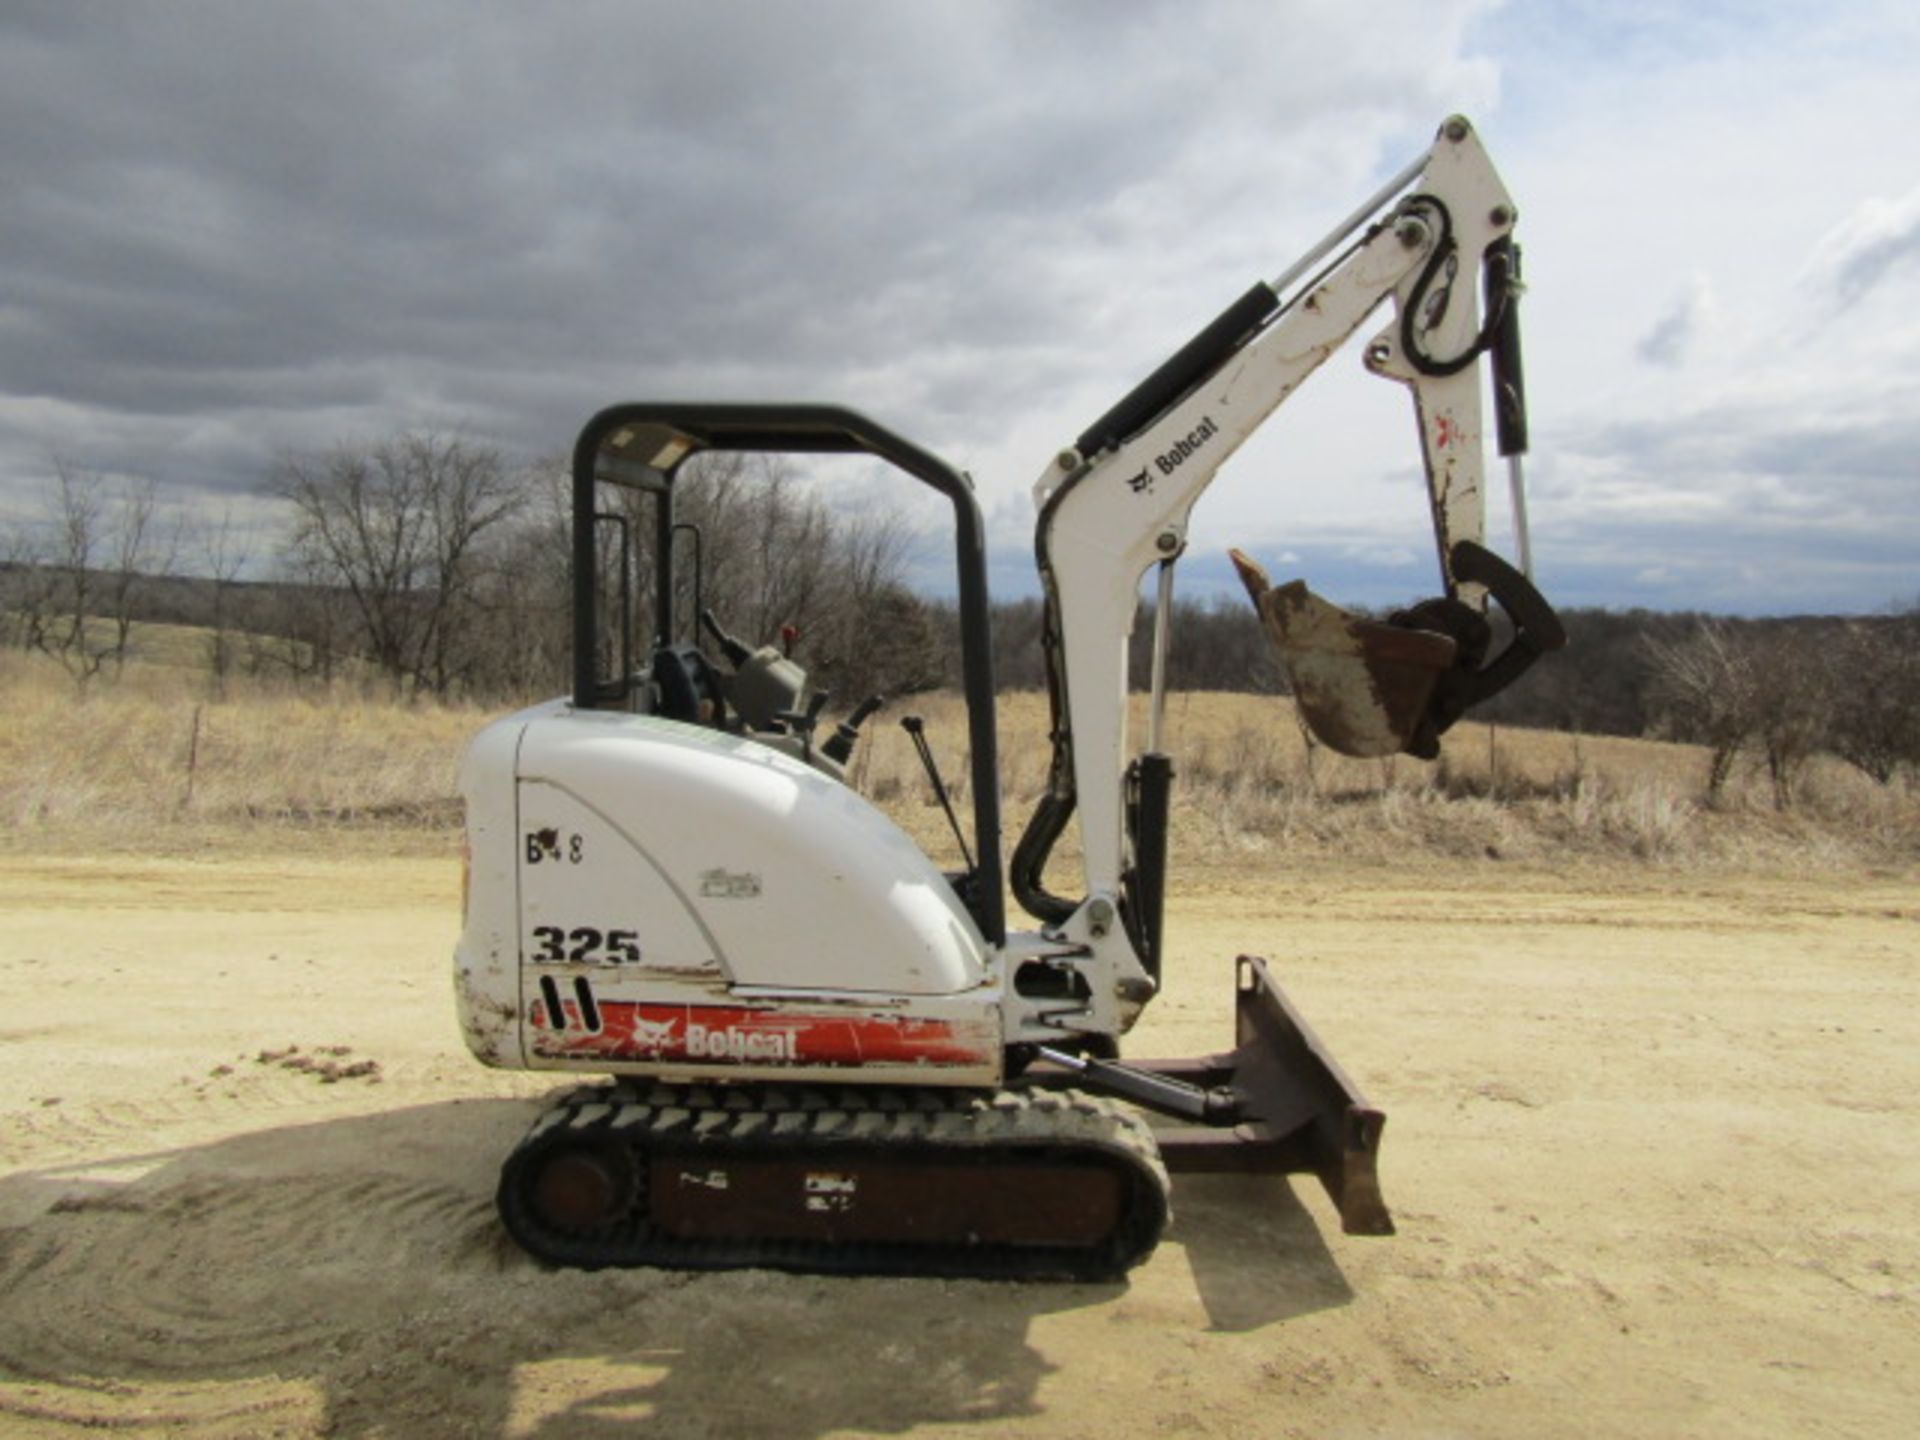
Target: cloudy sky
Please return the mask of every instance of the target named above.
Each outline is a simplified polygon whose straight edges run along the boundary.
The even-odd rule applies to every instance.
[[[994,528],[1000,594],[1029,586],[1030,484],[1051,454],[1247,284],[1281,270],[1460,111],[1473,116],[1522,211],[1535,543],[1542,586],[1558,602],[1748,612],[1867,611],[1920,598],[1920,10],[1902,3],[1405,0],[1134,3],[1116,0],[454,4],[5,2],[0,28],[0,517],[31,515],[55,456],[103,475],[153,477],[184,508],[256,495],[276,455],[429,427],[493,440],[518,459],[559,452],[602,404],[637,398],[822,399],[859,407],[973,472]],[[1335,359],[1228,468],[1195,515],[1196,583],[1219,577],[1218,551],[1238,543],[1339,599],[1387,604],[1434,588],[1405,392],[1363,374],[1356,349]]]

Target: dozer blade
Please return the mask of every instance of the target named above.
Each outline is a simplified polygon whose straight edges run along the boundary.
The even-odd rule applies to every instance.
[[[1156,1131],[1163,1159],[1170,1172],[1309,1172],[1318,1176],[1340,1215],[1344,1232],[1356,1235],[1392,1235],[1395,1228],[1380,1191],[1375,1161],[1386,1117],[1367,1102],[1270,975],[1265,960],[1242,955],[1237,970],[1235,1050],[1203,1060],[1130,1062],[1134,1067],[1205,1088],[1225,1087],[1240,1100],[1239,1121],[1231,1128],[1184,1126]]]

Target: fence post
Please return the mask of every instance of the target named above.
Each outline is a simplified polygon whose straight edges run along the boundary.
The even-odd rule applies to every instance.
[[[202,718],[202,705],[197,703],[194,707],[192,717],[185,789],[181,804],[182,811],[189,807],[193,797],[197,768],[197,760]]]

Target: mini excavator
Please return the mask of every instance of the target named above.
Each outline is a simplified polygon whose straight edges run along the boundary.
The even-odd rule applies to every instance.
[[[484,1064],[597,1077],[545,1110],[503,1164],[497,1206],[512,1238],[545,1262],[1084,1280],[1116,1277],[1151,1253],[1169,1218],[1169,1172],[1227,1170],[1316,1175],[1349,1234],[1393,1233],[1375,1170],[1383,1123],[1256,957],[1237,961],[1234,1048],[1195,1061],[1124,1060],[1119,1043],[1161,986],[1172,763],[1161,740],[1172,581],[1193,506],[1224,461],[1387,299],[1393,316],[1363,348],[1364,366],[1413,393],[1443,593],[1380,621],[1356,615],[1234,556],[1308,723],[1331,747],[1356,755],[1435,754],[1445,728],[1563,642],[1558,622],[1529,580],[1519,457],[1526,448],[1513,205],[1469,123],[1453,117],[1428,149],[1277,280],[1256,284],[1051,460],[1034,488],[1053,755],[1044,795],[1004,861],[983,525],[969,478],[852,409],[807,404],[629,403],[602,410],[581,431],[572,466],[573,692],[485,727],[462,765],[468,871],[455,983],[465,1039]],[[845,778],[870,703],[821,734],[824,700],[781,646],[739,642],[700,604],[697,541],[674,516],[675,481],[691,458],[713,452],[869,455],[952,504],[973,838],[963,870],[944,872]],[[1519,566],[1484,548],[1483,384],[1509,466]],[[1149,721],[1138,755],[1127,735],[1127,651],[1143,579],[1157,566]],[[1084,871],[1066,894],[1048,887],[1048,855],[1077,816]],[[1008,891],[1037,923],[1009,928]]]

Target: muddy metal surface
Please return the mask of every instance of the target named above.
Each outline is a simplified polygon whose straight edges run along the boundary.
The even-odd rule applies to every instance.
[[[541,1270],[504,1242],[490,1206],[496,1168],[549,1086],[474,1066],[454,1029],[448,969],[459,880],[453,863],[421,860],[94,861],[0,856],[0,1432],[550,1436],[814,1436],[892,1434],[1332,1436],[1906,1436],[1920,1407],[1920,910],[1916,877],[1663,877],[1638,868],[1558,874],[1479,862],[1416,870],[1218,871],[1171,906],[1169,983],[1134,1051],[1204,1054],[1227,1040],[1234,954],[1259,952],[1388,1120],[1380,1176],[1401,1232],[1393,1239],[1343,1238],[1317,1184],[1252,1178],[1180,1178],[1171,1237],[1124,1287]]]

